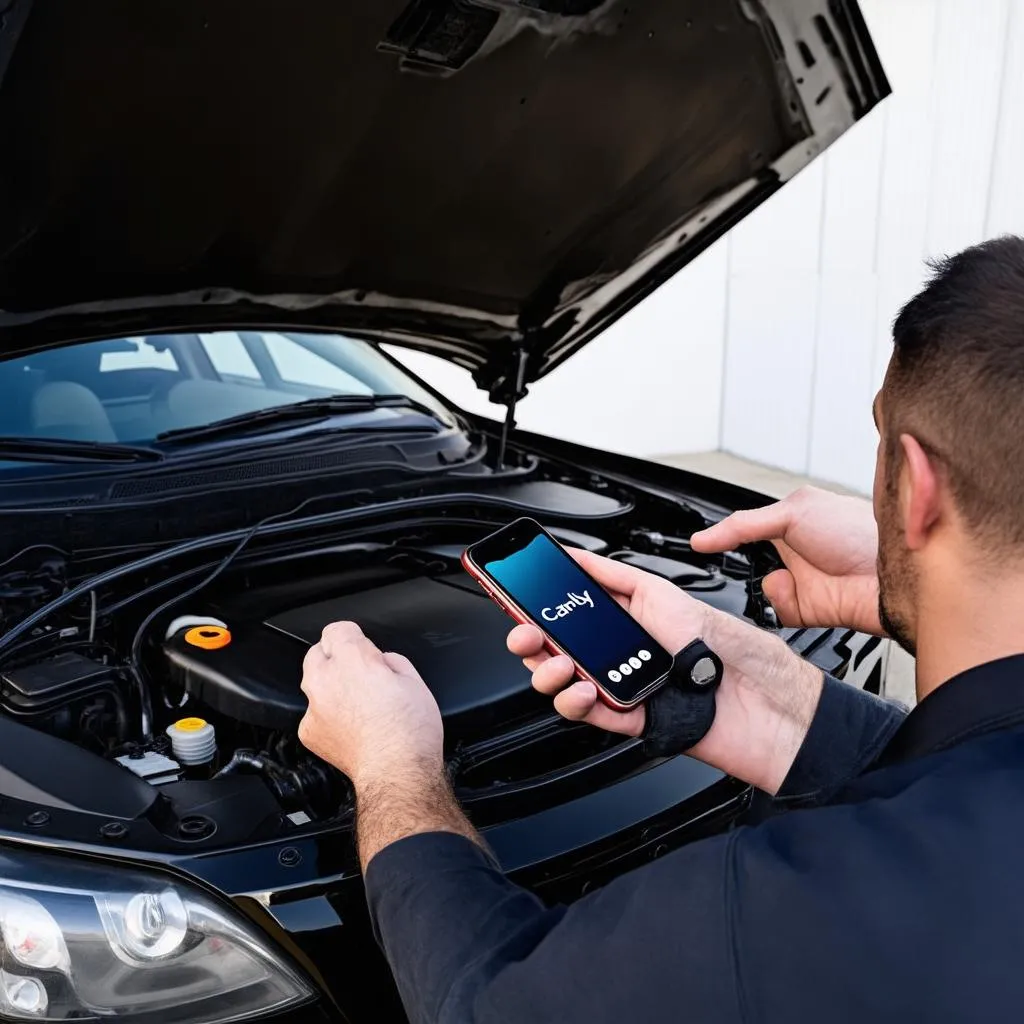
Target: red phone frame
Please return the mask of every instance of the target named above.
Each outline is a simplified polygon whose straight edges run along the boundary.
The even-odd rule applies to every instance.
[[[472,562],[468,549],[463,552],[460,560],[463,567],[491,599],[508,615],[519,624],[529,624],[534,626],[543,634],[545,647],[552,655],[564,655],[572,660],[577,678],[589,681],[595,686],[599,699],[607,706],[616,711],[627,712],[641,706],[664,682],[668,674],[652,683],[632,703],[622,703],[609,693],[600,682],[566,651],[558,645],[538,622],[516,604],[510,595],[494,580],[487,576]]]

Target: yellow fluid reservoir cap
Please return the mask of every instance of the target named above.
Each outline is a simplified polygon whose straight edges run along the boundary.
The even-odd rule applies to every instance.
[[[212,625],[204,625],[191,628],[185,633],[185,642],[193,646],[208,650],[214,650],[222,648],[231,643],[231,635],[230,631],[220,626]]]
[[[214,727],[199,717],[189,717],[180,720],[168,727],[166,731],[171,741],[172,752],[175,760],[186,766],[203,765],[214,760],[217,750],[215,731]]]
[[[207,725],[206,721],[197,717],[189,717],[177,721],[174,726],[177,730],[185,732],[196,732],[204,729]]]

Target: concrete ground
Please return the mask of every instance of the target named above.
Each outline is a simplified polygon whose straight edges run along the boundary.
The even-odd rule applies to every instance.
[[[713,451],[691,454],[675,454],[656,457],[658,461],[704,475],[728,481],[772,497],[782,497],[800,486],[810,483],[839,493],[850,494],[855,493],[837,485],[811,479],[746,460],[725,452]],[[887,665],[884,695],[912,707],[915,702],[913,659],[894,644],[890,643]]]
[[[721,451],[711,451],[692,454],[672,454],[656,457],[656,460],[693,472],[712,477],[749,488],[772,497],[782,497],[802,485],[811,484],[844,494],[856,493],[837,485],[801,476],[767,466]]]

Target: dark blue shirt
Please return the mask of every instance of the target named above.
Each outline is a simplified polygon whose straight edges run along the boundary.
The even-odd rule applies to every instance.
[[[762,823],[689,845],[615,881],[567,908],[550,908],[503,876],[483,849],[463,837],[436,832],[407,838],[381,851],[368,866],[366,885],[371,913],[411,1021],[480,1024],[566,1022],[830,1022],[1019,1020],[1024,1012],[1024,659],[1020,655],[973,669],[945,683],[910,713],[828,679],[816,717],[779,798],[785,812]]]

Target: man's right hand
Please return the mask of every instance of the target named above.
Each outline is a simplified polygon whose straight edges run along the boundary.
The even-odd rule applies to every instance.
[[[716,694],[716,715],[709,733],[688,753],[769,793],[777,792],[795,758],[813,718],[822,687],[822,672],[790,650],[779,637],[698,601],[668,581],[621,562],[584,551],[570,551],[575,560],[631,614],[665,649],[674,654],[699,636],[724,660],[725,673]],[[533,687],[554,699],[556,710],[568,719],[586,722],[609,731],[639,737],[645,726],[646,710],[643,706],[624,713],[612,710],[599,701],[594,683],[576,679],[573,662],[566,656],[547,653],[542,632],[534,625],[519,625],[509,633],[508,650],[522,658],[533,675]]]
[[[862,499],[836,495],[813,487],[803,487],[777,503],[758,509],[736,512],[715,525],[691,536],[694,551],[709,553],[734,550],[741,544],[759,541],[772,541],[786,567],[768,575],[763,582],[764,592],[784,625],[801,627],[822,626],[841,626],[883,636],[878,607],[879,588],[876,565],[878,544],[877,529],[870,503]]]

